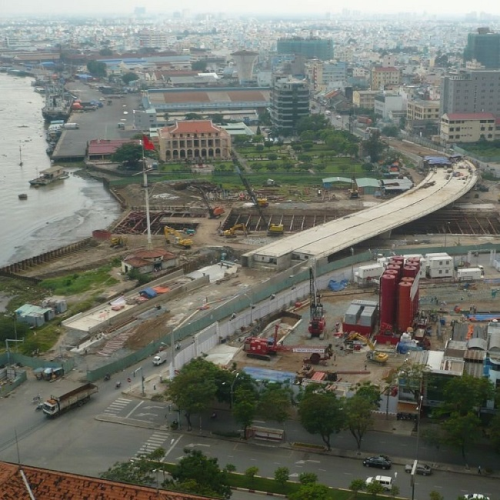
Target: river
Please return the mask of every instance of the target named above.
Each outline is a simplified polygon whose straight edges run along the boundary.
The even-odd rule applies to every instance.
[[[104,188],[101,182],[71,174],[69,178],[40,188],[31,188],[28,181],[37,176],[40,171],[51,166],[46,151],[47,146],[41,109],[44,104],[44,97],[34,91],[31,78],[22,78],[0,73],[0,128],[4,141],[0,155],[0,266],[19,261],[68,244],[90,236],[93,230],[107,228],[120,214],[120,207]],[[27,193],[28,200],[20,200],[17,195]],[[20,147],[23,165],[20,166]]]

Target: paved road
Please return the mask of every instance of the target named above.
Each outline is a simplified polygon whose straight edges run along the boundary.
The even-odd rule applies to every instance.
[[[117,461],[123,461],[161,446],[166,449],[166,461],[176,461],[182,458],[184,447],[200,449],[209,456],[217,457],[221,465],[234,464],[239,472],[251,466],[259,467],[261,475],[272,477],[277,467],[285,466],[290,469],[292,478],[297,478],[301,472],[315,472],[323,484],[347,488],[352,480],[384,472],[373,469],[363,469],[359,457],[349,451],[353,446],[353,438],[344,432],[334,438],[335,455],[323,455],[293,450],[288,447],[271,445],[267,443],[249,443],[220,440],[211,437],[211,430],[237,428],[230,418],[229,413],[219,410],[217,420],[211,421],[206,414],[201,420],[201,432],[198,420],[192,433],[171,432],[167,424],[179,416],[170,410],[167,404],[138,399],[118,392],[114,387],[113,381],[101,383],[99,393],[84,407],[76,409],[56,420],[47,420],[31,403],[32,396],[38,392],[59,394],[73,385],[68,380],[51,383],[31,381],[17,390],[13,396],[0,401],[0,410],[4,417],[0,435],[0,459],[15,462],[19,459],[24,463],[54,469],[96,476]],[[475,467],[480,459],[483,469],[493,466],[497,471],[500,467],[499,458],[493,455],[487,455],[484,449],[470,454],[472,472],[459,474],[438,468],[432,477],[417,477],[416,498],[428,498],[429,492],[436,489],[449,499],[465,493],[478,492],[490,495],[496,491],[498,480],[476,475]],[[388,432],[370,432],[363,444],[363,453],[384,452],[393,457],[406,457],[411,461],[415,456],[416,440],[413,436]],[[419,457],[430,462],[447,461],[457,464],[457,470],[465,472],[458,453],[445,449],[437,450],[420,441]],[[285,426],[289,441],[302,441],[320,443],[319,439],[304,432],[296,422],[288,422]],[[409,478],[403,472],[404,458],[392,468],[391,474],[397,473],[397,482],[403,496],[410,496]],[[258,422],[262,425],[274,425],[269,422]]]

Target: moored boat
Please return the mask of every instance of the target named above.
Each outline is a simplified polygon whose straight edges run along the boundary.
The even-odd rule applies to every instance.
[[[27,200],[28,197],[27,194],[23,193],[21,194],[19,194],[18,197],[20,200]]]
[[[47,185],[58,180],[67,179],[69,175],[62,167],[54,166],[42,171],[38,177],[29,181],[31,186],[42,186]]]

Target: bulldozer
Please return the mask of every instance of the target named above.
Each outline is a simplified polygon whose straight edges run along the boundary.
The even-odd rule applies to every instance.
[[[246,225],[242,223],[240,223],[235,225],[229,229],[224,231],[223,235],[228,238],[235,238],[236,236],[236,231],[240,230],[247,236],[248,232]]]

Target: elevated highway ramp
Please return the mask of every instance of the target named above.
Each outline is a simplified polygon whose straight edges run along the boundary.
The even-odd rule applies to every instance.
[[[378,205],[290,236],[278,240],[270,244],[242,255],[243,265],[250,267],[262,267],[283,270],[295,263],[312,259],[329,261],[334,260],[335,256],[339,252],[371,238],[386,234],[395,228],[434,212],[456,201],[472,189],[477,181],[477,173],[475,167],[469,162],[464,160],[455,164],[452,169],[432,169],[421,183],[403,194]]]

